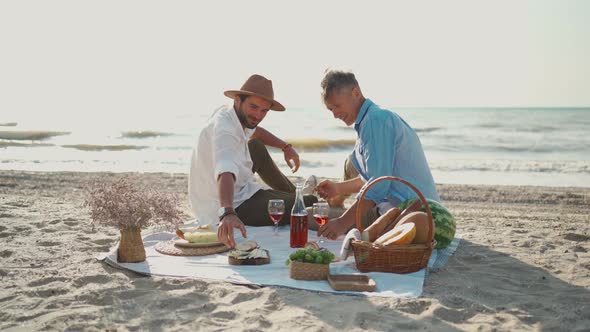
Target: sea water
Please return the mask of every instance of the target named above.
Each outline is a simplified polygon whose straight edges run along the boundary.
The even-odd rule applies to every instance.
[[[524,185],[571,186],[590,187],[590,108],[402,108],[390,107],[415,129],[420,138],[436,183]],[[192,148],[199,132],[214,110],[179,113],[170,111],[149,115],[129,117],[88,117],[48,118],[9,116],[0,114],[0,169],[9,170],[108,172],[147,172],[188,173]],[[303,177],[313,174],[323,177],[341,178],[344,160],[354,147],[357,132],[331,116],[330,111],[317,107],[304,108],[291,108],[284,112],[270,112],[260,125],[295,146],[301,158],[301,169],[295,174]],[[281,169],[288,175],[292,174],[279,149],[270,148],[271,154]]]

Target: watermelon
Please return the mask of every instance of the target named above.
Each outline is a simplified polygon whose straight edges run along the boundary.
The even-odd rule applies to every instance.
[[[436,249],[442,249],[447,247],[452,241],[454,237],[456,229],[456,224],[454,216],[440,203],[433,200],[427,199],[430,208],[433,216],[435,227],[435,232],[434,237],[437,243],[436,245]],[[402,211],[416,200],[416,198],[402,202],[398,207]],[[422,207],[422,211],[426,212],[425,207]]]

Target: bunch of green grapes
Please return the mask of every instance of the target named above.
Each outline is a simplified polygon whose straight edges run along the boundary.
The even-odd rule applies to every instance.
[[[315,249],[308,248],[306,249],[300,249],[290,255],[288,260],[287,260],[286,264],[289,265],[290,261],[294,261],[310,263],[323,264],[329,264],[335,257],[335,255],[329,251],[324,249],[319,250]]]

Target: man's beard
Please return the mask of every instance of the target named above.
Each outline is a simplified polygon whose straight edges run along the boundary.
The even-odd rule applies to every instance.
[[[252,125],[248,123],[247,118],[244,111],[243,112],[242,106],[240,106],[237,111],[236,113],[240,122],[242,125],[243,126],[249,129],[254,129],[257,127],[257,123],[256,125]]]

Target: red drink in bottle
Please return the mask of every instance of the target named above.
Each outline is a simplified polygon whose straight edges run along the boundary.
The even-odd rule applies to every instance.
[[[292,214],[290,221],[290,246],[293,248],[303,248],[308,241],[308,217],[307,213],[303,214]]]
[[[303,248],[307,242],[308,236],[308,215],[304,205],[303,196],[301,192],[302,186],[297,184],[296,189],[296,195],[293,207],[291,212],[290,223],[290,246],[293,248]]]

